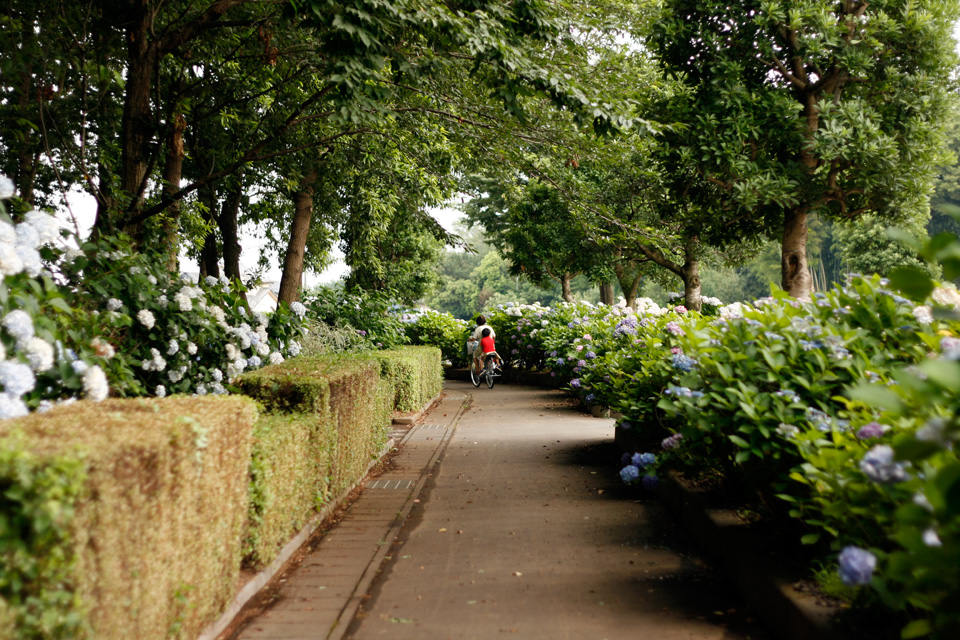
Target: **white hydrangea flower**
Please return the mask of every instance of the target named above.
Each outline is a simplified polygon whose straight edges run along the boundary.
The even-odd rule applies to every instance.
[[[195,395],[202,396],[207,395],[208,391],[206,385],[200,382],[195,389]]]
[[[52,345],[42,338],[37,337],[33,337],[23,343],[22,347],[32,370],[39,372],[50,370],[54,365],[54,349]]]
[[[16,275],[24,270],[24,264],[14,244],[10,243],[0,243],[0,277]]]
[[[164,385],[157,385],[155,392],[156,397],[161,398],[165,397],[166,395],[166,389]]]
[[[223,379],[223,372],[218,368],[216,368],[211,372],[211,376],[215,382],[220,383]]]
[[[913,309],[912,313],[915,319],[921,324],[929,325],[933,323],[933,317],[931,308],[928,306],[918,306]]]
[[[226,355],[228,360],[234,360],[238,356],[237,347],[232,343],[227,343],[225,347]]]
[[[181,281],[188,284],[193,282],[193,279],[189,274],[183,273],[180,276]]]
[[[53,216],[34,210],[33,210],[26,213],[24,217],[24,224],[30,225],[37,233],[39,240],[39,244],[54,244],[60,237],[60,225]]]
[[[107,311],[114,312],[119,310],[123,306],[122,302],[118,299],[114,298],[109,298],[106,305]]]
[[[181,291],[175,295],[174,300],[176,304],[178,309],[182,312],[188,312],[193,310],[193,304],[192,299]]]
[[[270,352],[270,348],[268,343],[260,342],[256,347],[256,351],[258,355],[263,356],[267,356]]]
[[[15,245],[17,241],[17,236],[15,226],[5,221],[0,220],[0,244],[4,244]]]
[[[40,235],[37,229],[27,223],[22,223],[15,226],[16,236],[16,243],[18,247],[28,247],[35,250],[40,244]]]
[[[25,342],[34,336],[35,332],[31,316],[26,312],[21,309],[15,309],[7,314],[3,320],[3,325],[11,336],[18,342]]]
[[[211,287],[215,286],[219,283],[218,278],[209,275],[204,278],[205,285],[206,284]]]
[[[217,395],[222,395],[227,394],[227,390],[222,384],[218,383],[214,383],[211,387],[211,393]]]
[[[948,284],[934,289],[931,295],[931,299],[939,305],[960,309],[960,292],[954,287]]]
[[[198,348],[196,344],[193,342],[188,342],[186,348],[187,353],[190,355],[194,355],[198,352]]]
[[[215,319],[219,323],[223,323],[225,320],[225,312],[221,307],[217,306],[208,306],[208,311]]]
[[[291,341],[288,347],[288,352],[291,357],[296,357],[301,353],[302,349],[301,345],[295,341]]]
[[[158,280],[155,276],[151,274],[147,278],[149,282],[153,285],[157,285],[158,284]]]
[[[93,366],[88,368],[84,374],[82,379],[84,390],[84,398],[97,402],[105,400],[109,394],[109,387],[106,376],[102,369],[98,366]]]
[[[276,365],[281,363],[285,360],[281,353],[277,351],[275,351],[269,354],[269,363],[272,365]]]
[[[0,342],[0,361],[2,361],[6,359],[6,350],[2,342]]]
[[[266,315],[261,312],[255,312],[253,315],[253,320],[255,325],[257,325],[259,331],[262,326],[264,329],[268,322]]]
[[[82,375],[88,370],[89,366],[87,363],[82,360],[76,360],[71,363],[71,367],[77,375]]]
[[[179,372],[179,370],[169,370],[167,376],[171,383],[176,383],[180,381],[183,377],[182,373]]]
[[[17,255],[20,259],[23,265],[22,270],[31,277],[37,277],[43,271],[43,263],[40,255],[36,248],[25,245],[16,245],[16,251]]]
[[[13,197],[15,190],[15,186],[11,179],[6,176],[7,175],[0,174],[0,200],[4,200]]]
[[[164,293],[157,298],[157,305],[163,309],[167,309],[169,304],[167,296]]]
[[[0,393],[0,419],[20,417],[28,415],[29,411],[25,403],[17,396],[6,393]]]
[[[146,309],[141,309],[137,314],[137,318],[148,330],[153,328],[156,322],[154,314],[150,311]]]
[[[253,356],[247,360],[247,368],[254,369],[259,367],[262,365],[262,361],[259,356]]]
[[[179,343],[175,340],[171,339],[168,344],[167,355],[173,356],[179,352]]]
[[[4,392],[13,396],[18,397],[33,390],[36,383],[34,373],[28,365],[14,361],[4,361],[0,363],[0,383],[3,387]]]

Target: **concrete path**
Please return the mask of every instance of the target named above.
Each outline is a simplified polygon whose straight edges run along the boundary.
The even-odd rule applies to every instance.
[[[444,400],[408,433],[391,470],[368,485],[345,517],[285,581],[275,606],[232,636],[244,640],[297,640],[309,638],[482,639],[505,637],[543,639],[633,638],[672,639],[765,638],[763,632],[718,573],[696,556],[686,538],[658,502],[618,482],[618,454],[613,445],[613,422],[578,413],[562,393],[527,387],[473,388],[469,383],[447,382]]]

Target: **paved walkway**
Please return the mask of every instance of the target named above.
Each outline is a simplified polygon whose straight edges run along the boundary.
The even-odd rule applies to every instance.
[[[372,639],[565,638],[735,639],[765,637],[722,578],[690,550],[690,545],[658,502],[622,485],[617,477],[612,421],[592,418],[575,411],[562,393],[527,387],[473,388],[469,383],[448,382],[443,401],[406,435],[390,470],[369,483],[343,519],[284,581],[276,604],[231,637],[240,640]]]

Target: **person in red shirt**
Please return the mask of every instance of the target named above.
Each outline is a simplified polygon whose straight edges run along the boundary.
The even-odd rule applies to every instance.
[[[479,347],[482,353],[483,358],[490,354],[493,355],[495,364],[499,367],[502,363],[500,356],[496,352],[494,340],[491,334],[492,333],[490,329],[483,329]]]

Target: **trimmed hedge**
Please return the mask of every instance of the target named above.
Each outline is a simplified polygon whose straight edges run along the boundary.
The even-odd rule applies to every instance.
[[[253,402],[239,397],[176,398],[78,403],[0,424],[0,480],[4,526],[0,532],[0,593],[15,618],[17,637],[95,637],[99,639],[195,637],[233,596],[239,572],[241,535],[247,512],[247,484],[253,427],[257,413]]]
[[[0,638],[193,638],[217,618],[234,595],[242,562],[253,568],[267,565],[319,507],[360,479],[386,441],[392,411],[420,407],[440,392],[440,354],[437,348],[403,348],[396,352],[363,353],[347,357],[299,358],[249,373],[235,380],[240,390],[260,402],[263,412],[258,421],[256,403],[243,397],[189,397],[73,403],[41,414],[0,422]]]
[[[405,412],[422,407],[440,391],[440,352],[437,348],[405,347],[395,350],[343,356],[325,356],[295,359],[240,376],[235,382],[243,393],[262,402],[266,414],[257,425],[251,466],[250,513],[245,540],[245,565],[255,569],[271,563],[290,536],[297,532],[317,509],[361,479],[369,464],[385,444],[393,410]]]
[[[380,361],[382,377],[393,380],[396,385],[394,400],[395,411],[404,412],[417,411],[441,392],[443,381],[443,372],[440,349],[432,346],[411,346],[395,350],[375,352],[375,357]]]

